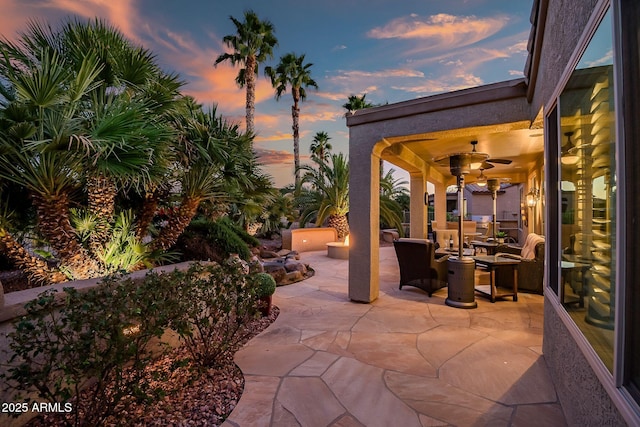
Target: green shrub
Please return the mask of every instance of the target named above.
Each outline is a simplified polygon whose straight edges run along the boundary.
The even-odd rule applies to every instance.
[[[245,326],[257,315],[257,301],[254,290],[247,278],[246,264],[237,258],[232,258],[221,264],[194,264],[185,272],[174,272],[170,277],[175,286],[174,293],[176,297],[174,309],[175,316],[171,326],[180,336],[193,361],[202,368],[219,366],[222,362],[221,357],[225,352],[237,350],[250,334]]]
[[[73,411],[65,415],[67,425],[99,425],[118,408],[126,408],[130,402],[150,399],[154,394],[144,370],[153,357],[148,345],[152,338],[161,336],[168,322],[161,302],[166,300],[166,295],[161,295],[153,280],[147,280],[140,286],[129,280],[122,281],[122,277],[111,277],[100,286],[81,293],[72,288],[64,288],[65,296],[61,306],[56,300],[54,291],[45,292],[25,306],[27,314],[14,322],[14,331],[8,335],[10,348],[14,354],[9,361],[9,367],[1,376],[7,389],[16,392],[15,398],[30,402],[34,401],[29,395],[19,396],[23,393],[36,393],[39,399],[52,403],[68,402],[73,396],[80,396],[72,406]]]
[[[212,221],[207,219],[199,219],[192,221],[181,239],[182,243],[201,237],[208,244],[214,247],[219,253],[221,259],[226,259],[232,254],[238,254],[242,259],[247,260],[252,256],[248,246],[259,246],[259,241],[238,227],[228,218],[224,217],[216,221]],[[206,258],[214,259],[210,255]],[[202,247],[202,242],[198,246]],[[184,247],[182,250],[186,252]],[[195,259],[203,259],[197,257]]]
[[[256,291],[257,297],[264,297],[272,295],[276,289],[276,282],[274,278],[270,274],[266,273],[256,273],[252,278]]]

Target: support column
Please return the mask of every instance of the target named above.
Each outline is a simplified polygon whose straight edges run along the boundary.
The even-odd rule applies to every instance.
[[[423,173],[410,173],[410,238],[421,238],[423,239],[427,237],[427,191],[426,182]]]
[[[350,148],[349,155],[351,159],[359,159],[350,163],[349,197],[350,209],[349,215],[350,233],[349,272],[349,298],[354,301],[370,303],[379,297],[379,187],[380,183],[379,156],[372,154],[372,144],[354,137],[352,128],[350,136]]]
[[[447,208],[447,197],[446,190],[447,186],[443,183],[434,183],[435,189],[434,206],[435,220],[438,224],[438,227],[446,228],[446,224],[447,216],[446,218]]]

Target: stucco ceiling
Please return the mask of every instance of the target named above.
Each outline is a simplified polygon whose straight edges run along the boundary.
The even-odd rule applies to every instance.
[[[478,140],[477,151],[488,154],[489,158],[513,160],[511,164],[507,165],[495,163],[493,168],[483,171],[487,177],[508,177],[520,181],[525,180],[527,172],[533,168],[537,162],[542,160],[544,153],[544,138],[542,129],[529,129],[529,123],[514,123],[495,126],[487,126],[471,128],[466,128],[419,135],[408,135],[396,138],[386,138],[390,146],[382,152],[382,158],[404,168],[410,168],[407,161],[416,166],[415,156],[425,162],[428,167],[435,169],[448,181],[452,178],[448,166],[439,165],[434,162],[435,159],[456,153],[471,152],[472,148],[471,141]],[[469,182],[473,182],[480,172],[476,170],[471,172],[465,179]],[[415,155],[413,163],[409,159],[407,152]]]

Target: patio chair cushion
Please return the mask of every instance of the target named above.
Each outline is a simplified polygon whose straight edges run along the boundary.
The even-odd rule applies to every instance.
[[[525,240],[525,244],[523,245],[520,256],[524,259],[535,259],[536,255],[535,249],[537,244],[545,241],[544,237],[534,233],[530,233]]]
[[[544,252],[545,241],[544,237],[531,232],[525,240],[525,245],[522,247],[511,245],[499,245],[496,249],[497,255],[511,256],[516,257],[522,261],[518,265],[518,290],[543,294],[544,260]],[[501,271],[499,268],[496,272],[496,285],[502,287],[510,287],[513,279],[510,271]]]

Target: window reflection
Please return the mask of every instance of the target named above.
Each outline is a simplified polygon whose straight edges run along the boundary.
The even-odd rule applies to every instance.
[[[562,301],[576,323],[609,369],[613,370],[613,359],[615,303],[615,228],[616,222],[615,199],[615,138],[614,91],[611,30],[610,16],[606,16],[593,38],[560,97],[561,155],[561,237],[563,249],[562,270]]]

